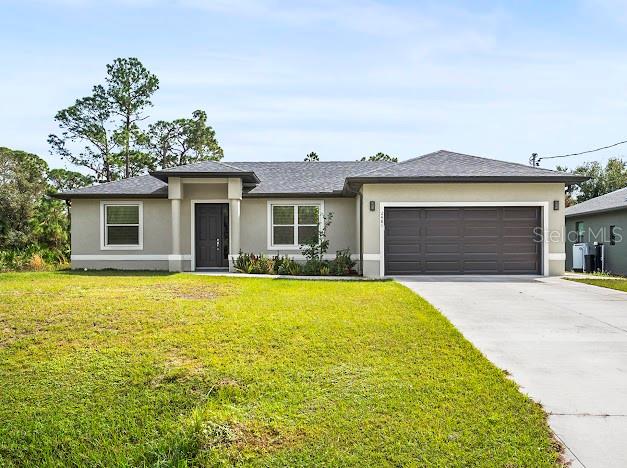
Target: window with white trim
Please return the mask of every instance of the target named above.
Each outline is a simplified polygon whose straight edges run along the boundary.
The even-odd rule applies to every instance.
[[[313,238],[317,238],[322,209],[320,204],[304,203],[271,204],[270,216],[271,228],[271,247],[276,248],[296,248],[306,243]]]
[[[103,206],[103,243],[105,248],[141,248],[142,244],[142,205],[139,203],[105,203]]]

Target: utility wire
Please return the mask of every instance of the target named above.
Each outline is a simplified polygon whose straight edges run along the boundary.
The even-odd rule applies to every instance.
[[[614,147],[623,144],[627,143],[627,140],[609,145],[593,149],[580,152],[560,155],[556,155],[539,157],[537,153],[533,153],[530,159],[530,163],[535,166],[538,166],[540,161],[544,159],[550,159],[567,157],[574,156],[591,153]]]

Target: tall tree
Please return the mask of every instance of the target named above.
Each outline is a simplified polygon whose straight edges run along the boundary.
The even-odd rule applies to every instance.
[[[47,138],[51,148],[51,153],[56,154],[75,165],[85,167],[94,173],[97,182],[107,182],[119,178],[119,159],[118,146],[110,122],[111,114],[110,103],[104,88],[100,86],[94,86],[91,96],[76,100],[75,104],[56,113],[55,119],[61,130],[60,135],[52,134]],[[75,145],[83,145],[77,151]]]
[[[304,159],[304,161],[309,162],[315,162],[320,161],[320,159],[317,153],[313,152],[309,152]]]
[[[361,161],[381,161],[398,162],[398,158],[389,155],[381,152],[379,152],[374,155],[367,157],[363,157],[362,156]]]
[[[36,212],[37,206],[47,190],[46,176],[47,165],[44,160],[33,154],[8,148],[0,147],[0,250],[21,248],[29,244],[32,240],[29,224]]]
[[[122,147],[122,155],[124,163],[124,176],[128,178],[138,171],[132,171],[132,158],[141,158],[141,153],[137,148],[141,143],[142,134],[137,123],[145,118],[142,113],[148,107],[152,106],[151,97],[159,87],[159,81],[157,77],[146,69],[142,63],[136,58],[116,58],[112,64],[107,65],[106,90],[111,106],[111,111],[120,121],[120,125],[116,133],[116,138]]]
[[[577,203],[573,195],[575,187],[571,185],[566,185],[564,192],[564,200],[566,208],[572,206]],[[556,168],[557,171],[566,172],[572,172],[567,167],[558,165]]]
[[[588,176],[590,179],[584,182],[578,184],[578,189],[576,192],[576,202],[580,202],[588,200],[622,188],[627,187],[627,162],[620,158],[610,158],[604,167],[599,161],[588,162],[576,167],[572,173]],[[565,170],[566,168],[559,167],[560,170]]]
[[[152,157],[152,167],[164,168],[207,160],[219,160],[223,158],[224,154],[215,136],[215,132],[212,127],[207,125],[207,114],[201,110],[197,110],[192,113],[192,118],[183,118],[172,121],[159,121],[149,126],[146,136],[146,145]]]
[[[50,185],[51,191],[56,192],[68,191],[87,186],[93,184],[94,180],[92,176],[85,175],[79,172],[67,170],[62,168],[56,168],[48,171],[47,177]]]

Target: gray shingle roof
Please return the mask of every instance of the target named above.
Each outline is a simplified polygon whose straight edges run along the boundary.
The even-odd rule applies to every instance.
[[[402,178],[431,179],[473,179],[492,178],[496,179],[509,178],[513,180],[522,179],[554,179],[558,181],[579,181],[583,178],[562,172],[539,168],[527,165],[491,159],[448,151],[441,150],[361,174],[357,178],[391,179]]]
[[[166,182],[168,177],[173,176],[191,176],[196,175],[200,176],[219,177],[234,175],[240,176],[245,183],[257,183],[260,181],[254,173],[248,170],[240,168],[231,163],[215,161],[204,161],[196,163],[168,168],[152,172],[151,175]]]
[[[341,193],[343,189],[346,178],[363,172],[388,166],[394,164],[387,162],[359,161],[332,161],[304,162],[236,162],[238,168],[254,172],[260,180],[259,184],[251,189],[247,194],[254,196],[265,194],[298,194]]]
[[[627,187],[615,191],[577,204],[566,209],[565,214],[566,217],[610,211],[622,209],[627,209]]]
[[[71,199],[72,198],[93,198],[116,197],[126,197],[167,198],[168,192],[166,183],[149,175],[144,175],[101,184],[56,194],[57,198]]]
[[[384,182],[407,181],[468,181],[472,182],[491,181],[549,181],[573,183],[586,179],[580,176],[523,165],[441,150],[436,152],[398,163],[375,161],[266,162],[225,162],[207,161],[156,171],[150,175],[132,178],[58,194],[58,198],[66,198],[124,196],[167,197],[167,177],[172,176],[223,177],[232,176],[243,178],[245,196],[312,195],[336,195],[351,193],[362,183],[377,181]]]

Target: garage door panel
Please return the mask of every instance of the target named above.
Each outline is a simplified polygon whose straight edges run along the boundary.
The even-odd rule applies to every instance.
[[[446,220],[453,221],[455,222],[461,218],[461,214],[458,209],[444,208],[431,208],[427,210],[423,209],[421,216],[423,218],[428,222],[435,220],[445,221]]]
[[[428,224],[425,228],[425,234],[426,238],[439,237],[453,237],[458,238],[462,233],[461,226],[457,223],[453,223],[444,222],[438,223]]]
[[[459,271],[461,267],[461,262],[457,261],[446,261],[432,260],[428,260],[424,262],[424,269],[427,271],[431,271],[435,273],[454,273]]]
[[[503,233],[504,237],[523,237],[528,238],[534,236],[534,230],[535,226],[503,226]]]
[[[385,217],[385,274],[536,274],[540,272],[541,245],[533,240],[537,233],[536,229],[540,224],[540,209],[535,207],[491,207],[485,208],[386,208]]]
[[[517,243],[509,242],[503,244],[503,248],[504,256],[508,255],[525,254],[530,255],[534,255],[538,254],[538,249],[537,245],[533,245],[528,243],[521,242]]]
[[[424,252],[427,254],[457,254],[461,252],[461,248],[459,243],[427,243],[425,245]]]
[[[499,244],[495,243],[466,243],[466,242],[461,245],[460,251],[464,252],[465,255],[480,254],[492,255],[496,255],[499,250]]]
[[[535,221],[537,218],[537,214],[540,208],[534,207],[502,207],[503,219],[506,220],[526,220]]]
[[[498,238],[498,225],[494,224],[483,224],[485,225],[471,226],[467,225],[463,227],[462,234],[465,237],[477,237]]]
[[[498,261],[494,260],[495,261],[464,261],[463,265],[464,273],[469,274],[469,273],[476,274],[488,274],[498,268]]]
[[[496,221],[498,218],[498,210],[495,208],[467,208],[463,210],[463,216],[466,221],[471,221],[475,220],[484,221]]]
[[[406,239],[415,239],[422,234],[418,226],[396,226],[389,229],[389,236],[393,238],[398,238],[399,240]]]
[[[421,254],[423,250],[421,244],[400,244],[398,245],[391,245],[386,253],[390,255],[408,255],[414,253]]]

